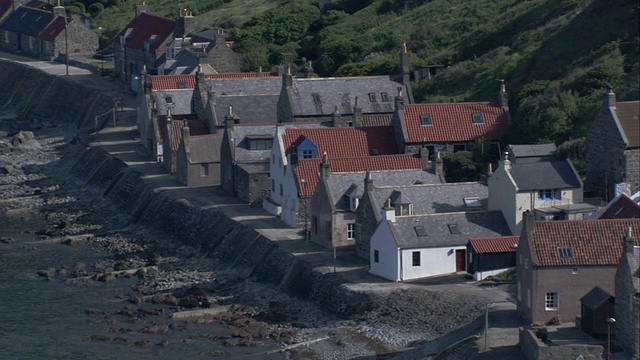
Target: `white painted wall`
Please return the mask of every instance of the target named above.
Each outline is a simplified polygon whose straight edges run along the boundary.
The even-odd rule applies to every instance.
[[[378,226],[371,239],[370,246],[370,273],[374,274],[393,281],[400,281],[399,256],[399,249],[392,234],[388,221],[382,221]],[[379,250],[379,263],[374,262],[374,251]]]
[[[456,261],[455,250],[466,250],[466,246],[452,246],[452,247],[413,249],[401,249],[402,280],[407,280],[431,276],[447,274],[456,272]],[[413,257],[412,253],[418,250],[421,254],[421,266],[412,266]]]
[[[274,181],[275,185],[270,194],[270,201],[277,206],[263,207],[272,214],[280,216],[282,221],[292,227],[297,227],[298,199],[298,192],[292,167],[289,164],[289,160],[285,154],[285,147],[283,141],[283,137],[285,133],[285,128],[281,126],[277,127],[275,142],[274,140],[270,160],[270,178]],[[283,188],[283,192],[280,196],[280,184]]]
[[[499,209],[502,213],[513,234],[517,234],[517,227],[518,221],[516,217],[516,212],[521,210],[515,210],[522,208],[524,204],[517,204],[516,197],[517,188],[510,174],[505,169],[503,160],[501,161],[498,167],[493,174],[488,180],[489,199],[488,200],[488,209],[494,211]]]

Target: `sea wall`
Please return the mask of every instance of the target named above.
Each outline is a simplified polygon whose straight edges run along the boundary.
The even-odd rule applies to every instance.
[[[47,75],[42,72],[21,64],[0,60],[0,111],[11,109],[17,113],[20,119],[37,119],[41,124],[64,125],[73,125],[76,129],[93,128],[95,116],[106,112],[113,107],[114,99],[98,90],[80,86],[68,81],[64,76],[57,76]]]
[[[185,198],[174,197],[169,192],[153,189],[151,184],[136,171],[128,167],[121,161],[98,147],[91,147],[83,153],[71,171],[87,190],[94,192],[111,200],[125,212],[130,214],[132,221],[165,234],[186,245],[197,247],[214,261],[221,261],[246,276],[253,276],[297,297],[315,302],[325,309],[339,315],[354,315],[368,310],[372,305],[372,299],[366,294],[353,292],[341,285],[345,282],[339,274],[321,272],[309,266],[307,262],[284,251],[277,244],[256,231],[233,220],[223,213],[212,209],[202,209],[192,205]]]

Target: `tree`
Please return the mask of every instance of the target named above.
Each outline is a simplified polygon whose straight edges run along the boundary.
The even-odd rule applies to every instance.
[[[479,173],[476,162],[474,162],[472,153],[468,151],[458,151],[444,158],[444,169],[447,177],[447,181],[456,182],[476,181]]]

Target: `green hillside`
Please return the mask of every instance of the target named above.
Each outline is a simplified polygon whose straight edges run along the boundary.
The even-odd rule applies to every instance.
[[[639,4],[637,0],[362,0],[327,1],[321,10],[315,0],[190,0],[178,5],[194,13],[199,28],[218,26],[231,28],[236,51],[245,54],[247,70],[255,70],[260,66],[266,69],[291,61],[294,71],[300,70],[304,60],[312,61],[314,69],[320,76],[339,76],[399,73],[399,50],[403,43],[407,44],[413,68],[439,66],[437,74],[430,79],[418,81],[413,85],[417,102],[493,100],[503,78],[507,86],[513,122],[507,142],[541,142],[550,141],[577,149],[594,115],[606,86],[611,84],[620,101],[639,98]],[[134,2],[116,2],[94,18],[96,28],[103,27],[105,41],[111,39],[133,16]],[[173,1],[155,0],[147,3],[155,14],[175,19],[178,7]]]

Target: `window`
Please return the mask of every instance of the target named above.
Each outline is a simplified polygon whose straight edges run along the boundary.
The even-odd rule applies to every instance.
[[[4,32],[5,43],[9,43],[10,41],[10,33],[7,31]]]
[[[467,197],[463,198],[463,200],[466,208],[481,208],[483,207],[481,201],[479,197]]]
[[[398,216],[408,216],[413,215],[413,211],[412,204],[396,204],[395,207],[395,215]]]
[[[203,177],[209,176],[209,169],[208,164],[200,164],[200,176]]]
[[[529,267],[529,260],[530,259],[526,258],[525,257],[524,264],[525,269],[528,269]]]
[[[351,196],[350,199],[350,209],[353,213],[354,212],[356,211],[359,204],[359,198],[355,196]]]
[[[390,98],[388,93],[386,92],[382,92],[381,95],[382,102],[390,102]]]
[[[424,226],[415,226],[414,229],[416,233],[416,235],[422,237],[427,236],[427,234],[426,230]]]
[[[273,144],[273,138],[269,137],[254,137],[248,136],[247,138],[249,150],[269,150],[272,148]]]
[[[355,224],[353,223],[349,224],[347,224],[347,239],[353,240],[354,238],[355,240]]]
[[[275,192],[275,180],[273,179],[271,179],[271,191],[274,192]]]
[[[312,94],[313,101],[315,105],[321,104],[321,99],[320,94],[316,93]]]
[[[283,184],[279,184],[279,192],[280,196],[283,196]]]
[[[559,297],[558,293],[554,292],[547,292],[545,298],[545,310],[549,310],[553,311],[559,309]]]
[[[313,149],[307,149],[305,150],[300,150],[300,154],[299,157],[303,159],[308,159],[315,158],[315,150]]]
[[[465,151],[466,149],[466,145],[464,144],[455,144],[454,143],[453,148],[454,153],[460,151]]]
[[[571,258],[572,256],[572,251],[571,247],[558,247],[558,250],[560,258]]]
[[[531,291],[528,287],[527,289],[527,306],[530,310],[531,308]]]
[[[420,251],[413,251],[412,254],[412,266],[420,266],[421,264],[421,262]]]
[[[430,114],[422,114],[420,117],[421,122],[421,126],[431,126],[433,125],[432,120],[430,116]]]
[[[475,113],[472,113],[472,123],[475,124],[484,124],[483,117],[482,119],[482,114],[477,112],[473,112]]]
[[[468,254],[468,262],[471,263],[473,262],[473,255],[470,251]]]
[[[448,227],[451,234],[461,234],[461,232],[457,223],[453,224],[448,224]]]
[[[434,161],[435,159],[435,146],[433,145],[427,145],[426,147],[429,153],[428,158],[429,161]]]
[[[374,93],[369,93],[368,95],[370,102],[377,102],[376,94]]]
[[[187,87],[187,83],[185,82],[178,82],[177,84],[179,89],[186,89]]]
[[[379,262],[379,252],[378,250],[374,250],[374,262],[377,263]]]
[[[542,190],[538,190],[538,200],[542,201],[557,200],[561,200],[562,198],[562,193],[560,189],[546,189]]]
[[[32,50],[33,49],[35,48],[36,38],[34,37],[29,37],[29,46]]]

